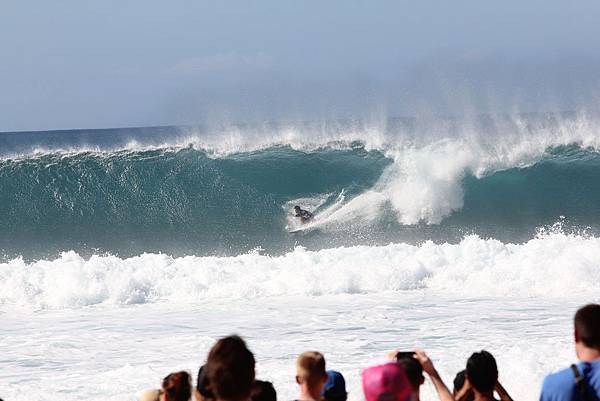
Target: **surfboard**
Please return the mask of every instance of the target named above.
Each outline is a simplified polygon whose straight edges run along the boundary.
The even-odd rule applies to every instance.
[[[299,223],[288,226],[286,228],[289,233],[296,233],[309,230],[318,226],[320,221],[313,218],[309,223]]]

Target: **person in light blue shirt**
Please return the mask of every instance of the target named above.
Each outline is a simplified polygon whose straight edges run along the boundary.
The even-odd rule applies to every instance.
[[[589,304],[579,309],[575,315],[574,324],[575,350],[580,362],[546,377],[543,383],[540,397],[540,401],[600,401],[600,304]]]

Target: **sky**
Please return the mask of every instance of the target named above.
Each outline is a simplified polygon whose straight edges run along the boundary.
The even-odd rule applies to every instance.
[[[207,122],[295,120],[366,117],[372,115],[403,116],[597,109],[600,104],[600,1],[561,1],[376,1],[372,0],[318,1],[264,0],[260,1],[140,0],[62,0],[56,1],[0,0],[0,131],[167,125],[193,125]]]

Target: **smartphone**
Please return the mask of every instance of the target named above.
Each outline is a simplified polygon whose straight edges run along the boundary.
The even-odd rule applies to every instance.
[[[396,359],[397,360],[398,360],[406,358],[413,358],[415,354],[414,350],[409,352],[398,352],[395,357]]]

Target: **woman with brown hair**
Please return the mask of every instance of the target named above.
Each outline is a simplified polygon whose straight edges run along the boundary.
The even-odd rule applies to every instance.
[[[140,401],[189,401],[192,393],[191,378],[189,374],[184,371],[179,371],[181,372],[171,373],[163,379],[162,385],[160,390],[150,390],[143,392],[140,398]]]

